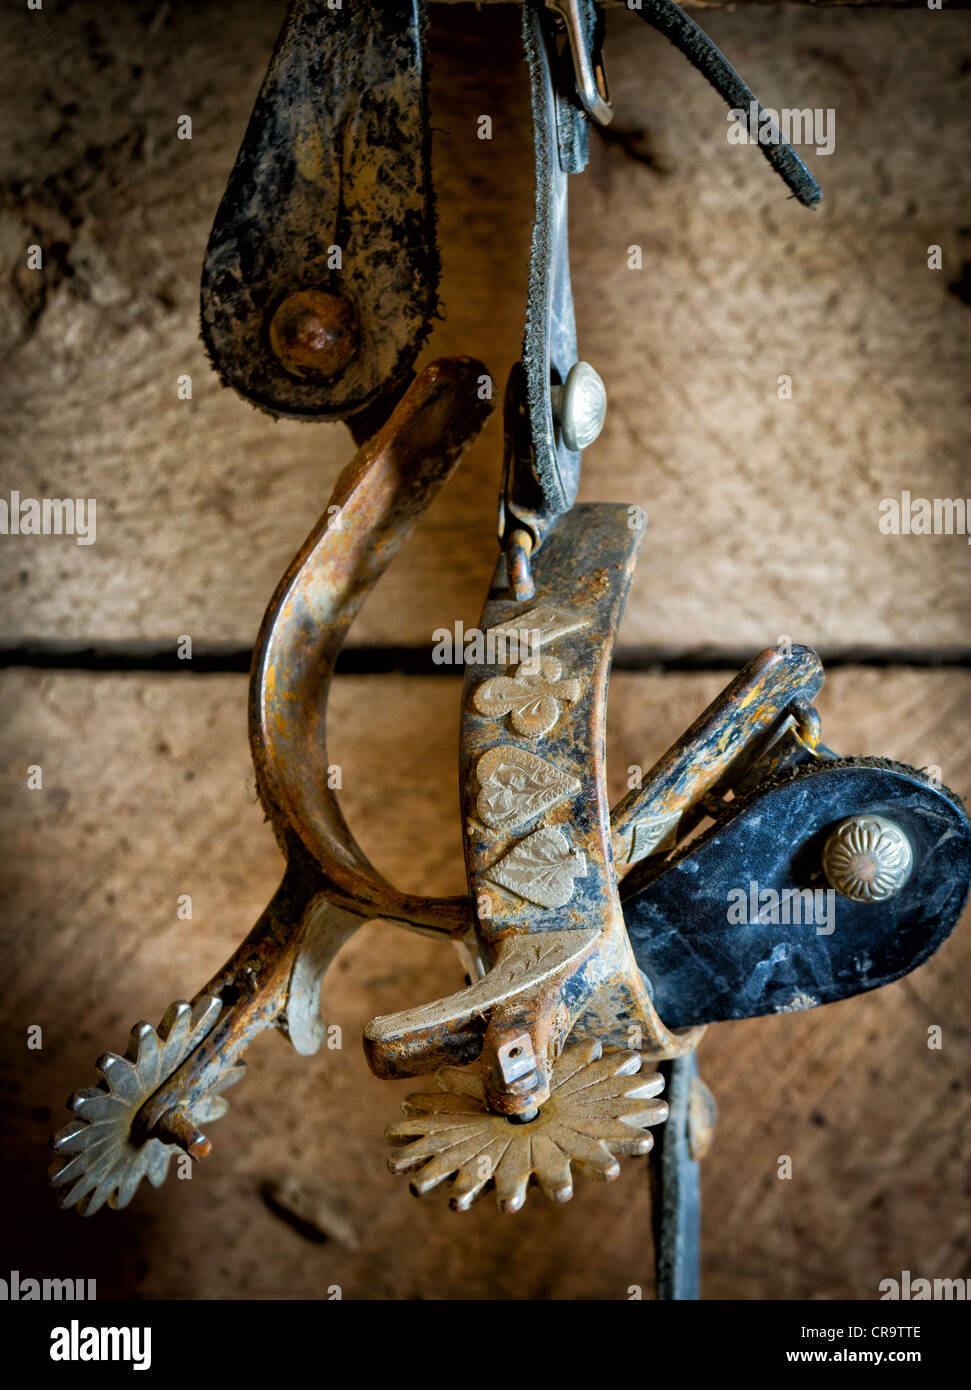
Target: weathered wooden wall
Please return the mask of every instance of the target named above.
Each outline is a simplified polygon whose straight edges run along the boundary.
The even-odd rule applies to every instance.
[[[971,791],[966,668],[969,553],[965,536],[883,536],[876,525],[884,496],[960,497],[967,489],[968,176],[958,157],[966,119],[971,31],[962,14],[753,9],[703,18],[765,103],[836,110],[836,152],[809,159],[826,192],[816,215],[793,204],[754,150],[728,147],[719,101],[666,44],[620,13],[611,16],[608,54],[617,121],[573,195],[574,276],[582,350],[606,378],[608,428],[585,460],[583,496],[641,503],[650,526],[621,644],[704,665],[705,651],[755,652],[786,634],[844,656],[909,655],[887,670],[844,663],[820,702],[829,744],[937,767],[956,791]],[[10,1206],[0,1258],[24,1272],[97,1275],[102,1296],[315,1296],[334,1283],[360,1298],[626,1298],[629,1284],[650,1285],[650,1239],[641,1165],[604,1190],[587,1183],[571,1206],[499,1218],[488,1201],[463,1218],[413,1199],[385,1172],[382,1134],[402,1089],[371,1079],[356,1041],[366,1018],[455,988],[459,965],[444,949],[378,924],[347,947],[325,989],[325,1014],[343,1027],[345,1049],[303,1062],[276,1037],[261,1040],[198,1174],[87,1222],[56,1211],[43,1183],[44,1145],[67,1091],[93,1080],[93,1058],[202,982],[245,932],[275,883],[279,857],[255,801],[246,745],[244,677],[40,671],[15,665],[0,677],[4,859],[3,1158]],[[53,4],[7,21],[0,98],[0,321],[7,350],[2,382],[3,494],[97,497],[97,544],[0,535],[1,641],[14,648],[30,642],[249,644],[277,576],[313,520],[350,448],[344,428],[271,422],[219,387],[197,341],[197,280],[207,233],[284,7],[258,0],[214,4]],[[942,1278],[969,1274],[969,924],[913,978],[855,1002],[712,1030],[700,1059],[722,1107],[718,1142],[705,1167],[705,1291],[710,1297],[875,1297],[879,1281],[906,1269]],[[434,9],[432,91],[446,314],[428,351],[480,354],[501,381],[519,346],[532,193],[526,94],[513,7]],[[462,891],[455,795],[456,679],[370,676],[338,679],[330,721],[349,819],[381,869],[407,889]],[[491,562],[500,434],[495,420],[360,618],[355,643],[429,648],[434,627],[476,620]],[[663,670],[617,675],[611,690],[609,758],[615,792],[628,764],[648,762],[673,740],[728,676]],[[321,1187],[358,1232],[359,1249],[307,1243],[261,1203],[260,1183],[280,1172]],[[36,240],[50,249],[43,282],[23,270],[24,246]],[[26,764],[43,764],[44,791],[26,790]],[[23,1047],[30,1023],[44,1026],[43,1051]],[[193,115],[193,141],[175,140],[176,118]],[[479,114],[493,115],[493,141],[475,139]],[[193,895],[193,922],[176,918],[178,894]],[[926,1048],[930,1022],[944,1026],[944,1050]],[[192,375],[192,402],[176,399],[176,377]],[[775,1177],[781,1153],[793,1156],[793,1181]],[[643,246],[644,270],[626,268],[630,244]],[[942,246],[943,271],[927,269],[927,246]],[[792,376],[792,400],[778,399],[779,376]]]

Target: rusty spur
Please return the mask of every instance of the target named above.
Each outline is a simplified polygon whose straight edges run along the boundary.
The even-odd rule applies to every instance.
[[[71,1121],[55,1135],[52,1179],[60,1205],[85,1214],[129,1204],[143,1178],[159,1186],[175,1154],[202,1160],[253,1036],[272,1027],[308,1058],[322,1045],[319,984],[338,951],[363,922],[379,917],[459,948],[469,983],[445,999],[401,999],[401,1011],[369,1021],[362,1046],[377,1077],[423,1080],[388,1129],[390,1164],[421,1195],[446,1184],[457,1211],[489,1192],[510,1213],[535,1189],[556,1203],[571,1199],[576,1178],[614,1179],[625,1157],[649,1155],[659,1298],[698,1297],[699,1162],[712,1143],[716,1113],[696,1060],[706,1028],[728,1020],[813,1008],[892,982],[921,964],[949,935],[968,893],[971,834],[961,802],[916,769],[877,758],[843,757],[825,745],[814,703],[825,678],[816,653],[798,644],[757,654],[616,806],[607,804],[603,726],[612,649],[644,530],[628,502],[576,503],[582,453],[600,433],[609,391],[578,354],[567,242],[567,188],[583,177],[592,125],[611,121],[600,8],[590,0],[523,3],[522,34],[534,124],[536,195],[521,357],[506,383],[496,564],[478,625],[485,660],[465,665],[458,774],[468,894],[431,899],[402,892],[375,869],[357,843],[327,779],[327,695],[336,659],[357,611],[493,409],[483,363],[450,357],[413,371],[438,304],[422,3],[292,1],[210,235],[201,284],[202,333],[215,371],[247,401],[272,415],[346,422],[358,450],[269,601],[249,679],[249,730],[258,791],[284,860],[278,891],[228,962],[190,998],[134,1029],[124,1055],[104,1054],[97,1083],[70,1097]],[[770,132],[772,119],[702,31],[671,0],[646,0],[623,18],[661,31],[728,103]],[[822,195],[802,160],[776,131],[755,147],[807,209]],[[813,912],[759,910],[767,903],[827,902],[823,931]],[[521,640],[531,659],[506,660]]]

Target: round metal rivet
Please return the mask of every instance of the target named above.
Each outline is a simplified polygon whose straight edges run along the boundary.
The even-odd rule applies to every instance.
[[[582,451],[596,440],[603,427],[606,409],[606,392],[603,381],[593,367],[581,360],[571,367],[564,385],[551,387],[551,402],[555,421],[559,426],[564,444],[572,452]]]
[[[287,372],[298,379],[333,378],[343,371],[357,352],[360,341],[359,326],[353,308],[342,297],[317,290],[301,290],[285,298],[274,313],[268,328],[270,346],[277,359]]]
[[[843,896],[853,901],[868,903],[885,901],[898,894],[909,878],[913,867],[913,850],[907,835],[897,824],[882,816],[857,814],[841,822],[828,837],[822,855],[823,870],[830,885]]]

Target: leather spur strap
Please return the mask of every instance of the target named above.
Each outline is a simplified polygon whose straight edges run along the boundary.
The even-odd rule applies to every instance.
[[[424,50],[425,7],[417,0],[358,0],[336,9],[322,0],[293,0],[211,231],[202,278],[202,336],[222,379],[258,407],[276,415],[343,420],[400,388],[428,333],[437,302],[438,265],[431,186]]]
[[[539,539],[547,527],[574,503],[579,482],[581,454],[568,448],[552,419],[550,383],[562,384],[578,356],[569,263],[567,193],[569,174],[582,170],[587,160],[588,126],[576,103],[571,68],[557,61],[553,17],[538,0],[530,0],[523,7],[523,39],[529,71],[534,134],[535,208],[529,267],[528,307],[523,353],[529,447],[516,462],[505,502],[513,519],[530,522]]]

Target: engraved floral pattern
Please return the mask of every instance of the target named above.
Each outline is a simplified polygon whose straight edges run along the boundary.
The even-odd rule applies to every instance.
[[[894,896],[909,878],[913,863],[913,854],[908,838],[898,826],[880,816],[855,816],[843,822],[828,839],[823,854],[823,868],[829,883],[844,896],[858,902],[879,902]]]

